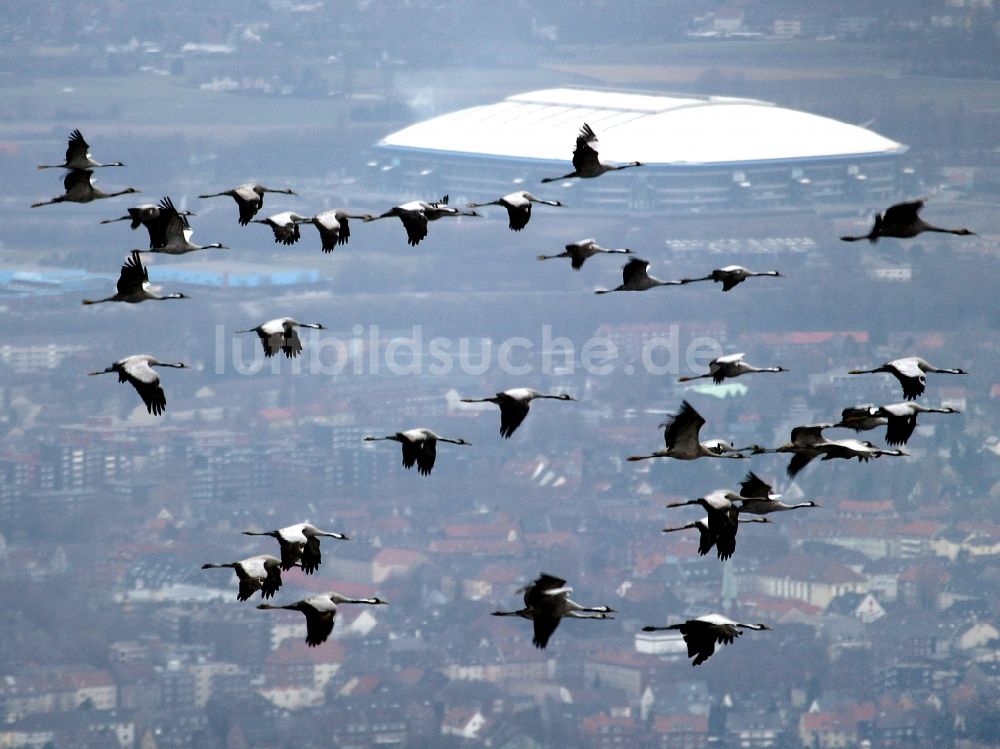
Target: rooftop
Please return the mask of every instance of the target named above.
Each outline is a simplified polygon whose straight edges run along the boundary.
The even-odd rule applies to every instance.
[[[377,145],[392,149],[446,152],[486,157],[568,163],[579,128],[587,122],[597,134],[601,159],[611,162],[639,161],[653,165],[718,164],[813,158],[878,156],[906,151],[906,147],[862,127],[752,99],[711,96],[650,95],[569,88],[555,88],[517,94],[502,101],[449,113],[417,123],[387,136]]]

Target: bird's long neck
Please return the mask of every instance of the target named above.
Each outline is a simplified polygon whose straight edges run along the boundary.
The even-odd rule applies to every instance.
[[[700,379],[704,378],[708,378],[712,377],[711,373],[708,373],[695,376],[683,376],[678,378],[678,382],[686,382]]]
[[[719,452],[711,448],[706,447],[702,445],[703,454],[710,457],[737,459],[744,459],[745,457],[741,452],[752,449],[752,447],[739,448],[731,447],[727,448],[725,452]]]
[[[665,506],[668,508],[674,508],[683,506],[703,504],[700,499],[695,499],[682,502],[669,503]]]
[[[136,192],[134,189],[127,188],[122,190],[110,193],[105,193],[100,191],[94,190],[98,197],[107,198],[114,197],[126,194],[130,194]]]
[[[608,613],[602,610],[600,611],[596,611],[592,609],[582,609],[567,612],[564,616],[571,618],[590,619],[603,619],[610,618]]]
[[[82,300],[82,305],[88,305],[97,304],[107,302],[116,301],[116,296],[95,300],[88,300],[86,299]]]
[[[454,439],[442,437],[437,437],[438,441],[447,443],[454,444],[464,445],[465,443],[462,439]]]
[[[947,233],[957,235],[967,235],[972,233],[968,229],[962,228],[954,229],[956,228],[951,228],[939,227],[925,222],[921,222],[921,227],[923,231],[941,233]]]
[[[686,525],[677,527],[671,527],[663,528],[661,532],[665,533],[676,532],[699,527],[698,526],[697,523],[691,523]]]
[[[233,562],[231,563],[207,563],[202,565],[202,569],[217,568],[236,568],[237,563]]]
[[[662,457],[666,457],[667,454],[666,451],[657,451],[656,453],[638,456],[630,456],[626,459],[631,462]]]
[[[183,299],[184,298],[183,294],[177,293],[171,293],[166,295],[160,296],[159,295],[151,297],[155,300]]]

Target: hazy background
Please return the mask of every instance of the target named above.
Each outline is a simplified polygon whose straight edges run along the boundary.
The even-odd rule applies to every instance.
[[[6,326],[0,349],[0,587],[4,594],[0,743],[43,747],[582,746],[857,746],[988,747],[999,743],[997,450],[997,211],[1000,194],[998,13],[988,0],[944,0],[874,8],[862,2],[508,2],[124,3],[6,2],[0,12],[0,305]],[[790,206],[779,213],[668,217],[537,210],[525,232],[511,233],[499,208],[485,218],[435,222],[419,247],[408,247],[398,220],[352,224],[351,243],[326,256],[311,226],[293,248],[275,245],[266,226],[239,227],[232,199],[197,199],[248,180],[297,190],[299,196],[267,195],[261,214],[342,207],[361,214],[450,191],[431,179],[426,195],[402,194],[378,139],[415,121],[533,89],[568,85],[649,92],[747,96],[861,125],[907,145],[908,198],[926,196],[925,219],[978,233],[844,245],[837,234],[866,228],[878,205]],[[841,378],[845,370],[911,354],[973,372],[966,378],[930,377],[926,402],[957,404],[962,415],[922,418],[906,459],[814,465],[789,485],[782,458],[627,465],[623,457],[662,446],[659,423],[687,397],[709,419],[703,436],[777,445],[795,424],[835,420],[845,405],[900,400],[890,377]],[[529,378],[503,372],[396,375],[364,366],[325,376],[307,346],[297,374],[286,360],[240,375],[258,345],[247,335],[234,355],[232,332],[284,314],[325,324],[337,340],[373,339],[376,356],[393,336],[501,341],[517,335],[532,341]],[[324,565],[314,578],[288,573],[279,603],[328,589],[391,600],[375,611],[345,610],[330,643],[306,650],[299,615],[238,604],[228,573],[198,567],[276,549],[238,533],[307,520],[349,534],[351,543],[324,544]],[[191,300],[81,308],[80,299],[112,295],[121,259],[147,235],[99,222],[166,195],[193,212],[194,242],[222,242],[232,249],[150,259],[152,279]],[[792,499],[823,504],[743,531],[731,563],[696,556],[696,539],[658,531],[699,517],[661,505],[736,484],[750,467]],[[680,388],[675,378],[634,367],[643,336],[675,334],[681,351],[699,336],[791,373],[737,380],[748,389],[728,399]],[[574,274],[560,261],[534,261],[586,236],[639,252],[661,279],[703,274],[730,262],[785,272],[786,279],[755,279],[724,295],[710,284],[598,298],[590,291],[619,283],[619,261],[598,257]],[[774,625],[773,633],[751,633],[694,671],[682,657],[636,652],[640,626],[715,611]],[[520,606],[515,590],[542,570],[568,578],[578,600],[619,609],[615,622],[564,622],[543,652],[530,647],[530,623],[490,618],[490,610]],[[27,206],[61,193],[62,170],[35,171],[36,164],[60,162],[70,130],[80,127],[96,158],[128,166],[97,170],[101,189],[139,188],[143,193],[81,205]],[[163,418],[149,417],[130,387],[82,374],[141,351],[194,367],[161,374],[169,405]],[[509,443],[497,437],[497,411],[459,409],[454,400],[518,385],[574,393],[578,404],[541,402]],[[403,471],[392,443],[362,444],[361,436],[419,426],[470,440],[473,448],[441,446],[432,477]],[[623,354],[609,376],[574,366],[542,371],[545,328],[581,347],[594,336],[612,337]],[[810,239],[806,251],[713,251],[724,240]],[[791,569],[796,586],[766,587]],[[450,194],[452,205],[497,197]]]

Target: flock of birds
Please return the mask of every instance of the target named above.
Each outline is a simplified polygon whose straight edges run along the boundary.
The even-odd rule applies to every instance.
[[[907,455],[901,448],[885,449],[863,439],[828,439],[823,431],[843,427],[860,433],[885,426],[888,445],[904,446],[914,431],[919,413],[957,413],[950,407],[930,408],[913,401],[924,393],[927,373],[967,374],[963,369],[936,368],[920,357],[905,357],[868,369],[850,370],[850,374],[889,373],[901,383],[905,401],[886,405],[864,404],[843,409],[840,421],[794,427],[788,442],[773,449],[754,444],[739,448],[721,438],[701,439],[705,419],[687,402],[663,425],[664,447],[648,454],[628,457],[629,461],[664,458],[688,461],[703,458],[745,459],[763,453],[786,453],[792,456],[786,472],[792,477],[814,459],[869,459]],[[522,231],[530,221],[533,204],[562,207],[562,202],[518,191],[487,202],[468,203],[465,210],[450,206],[447,194],[435,203],[417,200],[399,204],[378,215],[329,210],[308,217],[288,210],[257,220],[266,193],[295,195],[294,190],[247,183],[229,190],[199,195],[203,200],[228,195],[238,204],[238,224],[260,223],[271,228],[276,243],[291,245],[299,241],[301,224],[316,226],[324,253],[350,241],[350,220],[370,221],[399,217],[411,247],[427,237],[428,223],[445,217],[480,216],[476,208],[495,205],[507,209],[511,231]],[[707,515],[682,526],[663,528],[664,534],[691,529],[699,531],[699,553],[706,556],[714,547],[720,561],[733,557],[740,523],[771,523],[767,514],[820,506],[814,501],[786,505],[769,484],[749,470],[737,491],[721,489],[690,500],[668,504],[668,508],[698,505]],[[122,266],[115,295],[85,303],[134,302],[187,298],[181,293],[160,294],[150,286],[142,252],[178,255],[201,250],[227,248],[219,243],[200,245],[191,242],[190,211],[178,210],[168,196],[157,203],[131,207],[125,216],[100,222],[130,221],[133,230],[145,226],[149,235],[149,249],[132,251]],[[297,566],[304,574],[315,574],[321,563],[320,538],[347,540],[347,536],[301,523],[269,531],[245,531],[245,535],[274,537],[279,544],[280,558],[266,553],[228,563],[206,563],[203,568],[232,568],[238,579],[238,601],[246,601],[259,591],[262,599],[272,599],[282,586],[281,574]],[[572,590],[562,578],[544,573],[522,589],[524,608],[492,613],[532,620],[534,646],[544,649],[562,619],[612,619],[615,610],[608,606],[582,606],[568,597]],[[85,203],[138,191],[133,188],[107,193],[93,186],[94,169],[124,164],[96,162],[79,130],[72,131],[63,163],[38,167],[67,169],[64,194],[32,206],[69,202]],[[729,644],[745,630],[768,631],[766,624],[738,622],[712,613],[665,626],[645,626],[644,631],[672,630],[680,632],[695,666],[710,658],[717,645]],[[705,281],[720,283],[725,293],[752,277],[782,277],[780,271],[754,271],[732,264],[699,277],[664,282],[648,274],[649,262],[632,256],[623,267],[621,286],[595,292],[633,291]],[[167,402],[155,367],[187,368],[183,362],[163,362],[148,354],[135,354],[91,374],[115,373],[134,387],[150,414],[162,415]],[[306,644],[317,647],[332,634],[339,604],[386,604],[381,598],[352,598],[330,592],[282,605],[262,603],[257,608],[300,611],[306,617]],[[845,242],[884,237],[910,238],[926,231],[971,235],[969,229],[945,229],[928,224],[919,217],[922,200],[894,205],[877,216],[868,235],[841,237]],[[401,444],[403,468],[416,467],[420,475],[429,475],[435,465],[437,444],[470,445],[465,439],[442,436],[427,428],[414,428],[382,436],[365,436],[366,441],[393,441]],[[538,399],[574,401],[570,395],[517,387],[485,397],[460,399],[467,403],[493,403],[500,408],[500,437],[510,439]],[[304,350],[296,328],[324,329],[324,325],[281,316],[237,333],[257,333],[267,358],[281,353],[292,359]],[[572,173],[540,180],[545,183],[574,178],[595,178],[607,172],[642,166],[640,162],[613,165],[599,161],[595,131],[584,123],[576,140]],[[679,378],[683,382],[709,377],[714,383],[749,374],[788,372],[781,366],[756,367],[746,362],[744,353],[734,353],[711,360],[707,373]],[[602,254],[632,255],[630,248],[602,248],[593,238],[567,244],[562,254],[538,256],[539,261],[567,257],[577,272],[589,258]]]

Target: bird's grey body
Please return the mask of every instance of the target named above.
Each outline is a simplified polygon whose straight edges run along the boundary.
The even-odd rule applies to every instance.
[[[603,248],[594,239],[590,238],[565,245],[564,252],[556,255],[537,255],[538,260],[543,260],[561,258],[571,258],[571,268],[575,271],[579,271],[587,260],[597,254],[632,254],[631,248]]]
[[[269,531],[244,531],[243,535],[272,537],[278,541],[281,554],[281,568],[286,571],[295,566],[300,566],[305,574],[313,574],[319,567],[322,561],[320,539],[325,537],[348,541],[348,536],[342,533],[322,530],[311,524],[304,522]]]
[[[272,598],[282,585],[281,572],[281,560],[271,555],[261,554],[234,562],[224,563],[207,563],[202,565],[202,569],[221,568],[232,568],[236,574],[239,582],[237,597],[238,601],[247,601],[255,592],[260,591],[262,600]]]
[[[617,291],[643,291],[660,286],[674,286],[679,285],[680,281],[663,281],[648,274],[649,262],[640,258],[631,258],[622,268],[623,283],[614,289],[603,289],[595,291],[596,294],[604,294]]]
[[[111,198],[126,194],[139,193],[137,189],[130,187],[117,191],[108,193],[101,190],[93,184],[93,171],[89,169],[74,169],[69,170],[63,178],[64,193],[49,200],[34,203],[31,207],[39,207],[45,205],[65,202],[82,203],[88,203],[95,200]]]
[[[939,227],[928,223],[919,217],[919,212],[924,205],[924,200],[916,200],[893,205],[881,213],[876,215],[871,229],[868,234],[857,236],[842,236],[840,240],[852,242],[866,239],[874,245],[880,237],[889,237],[905,239],[914,237],[925,232],[947,233],[957,235],[974,235],[971,230],[964,228],[955,229]]]
[[[455,439],[443,437],[426,428],[415,428],[382,437],[368,436],[364,437],[364,441],[378,441],[383,440],[399,442],[402,449],[402,463],[405,469],[409,469],[416,465],[420,474],[425,476],[430,474],[436,461],[436,442],[442,442],[459,445],[471,444],[461,438]]]
[[[306,642],[309,647],[315,647],[325,642],[333,630],[338,610],[338,605],[346,603],[376,605],[384,605],[388,602],[379,598],[350,598],[334,592],[330,592],[308,597],[290,604],[281,605],[259,604],[257,609],[274,610],[280,609],[298,611],[305,615],[307,628]]]
[[[141,261],[140,253],[133,250],[122,266],[117,284],[117,291],[115,295],[97,300],[83,300],[84,306],[106,302],[121,302],[133,304],[151,300],[162,300],[187,298],[183,293],[172,293],[164,295],[159,294],[151,288],[148,278],[148,271]]]
[[[607,172],[621,170],[644,165],[640,162],[635,161],[614,165],[601,162],[596,148],[597,140],[596,135],[590,126],[584,123],[577,136],[572,160],[574,171],[559,177],[551,177],[543,178],[541,182],[546,183],[573,178],[595,178]]]
[[[763,624],[749,624],[737,622],[718,614],[708,614],[676,624],[665,626],[645,626],[642,631],[651,632],[665,630],[676,630],[681,633],[688,649],[688,657],[694,659],[691,665],[696,666],[704,662],[714,654],[716,645],[730,644],[746,630],[766,631],[771,628]]]
[[[678,378],[679,383],[705,378],[710,378],[717,384],[722,383],[725,379],[753,373],[772,373],[787,372],[788,370],[780,366],[764,367],[756,367],[744,361],[745,354],[737,353],[718,357],[710,361],[708,373],[695,376],[685,376]]]
[[[92,157],[89,145],[83,137],[79,129],[74,129],[69,136],[64,163],[54,165],[39,165],[37,169],[56,168],[87,170],[96,168],[124,166],[122,162],[111,162],[106,164],[95,161]]]
[[[164,392],[160,384],[159,376],[152,367],[188,368],[185,364],[180,362],[174,363],[162,362],[150,355],[140,354],[130,356],[117,361],[110,366],[103,370],[88,373],[93,376],[108,373],[118,373],[120,383],[128,382],[134,387],[146,406],[149,413],[155,415],[161,415],[165,409],[166,401]]]
[[[495,200],[479,203],[470,202],[466,206],[473,208],[494,205],[504,207],[508,212],[509,228],[513,231],[520,231],[525,228],[530,219],[532,211],[532,204],[535,203],[557,207],[563,207],[562,203],[557,200],[539,198],[526,191],[517,191],[505,195]]]
[[[885,373],[891,374],[898,380],[902,388],[906,400],[914,400],[925,392],[926,384],[926,373],[969,374],[965,370],[958,368],[939,368],[932,365],[921,357],[912,356],[892,360],[872,369],[866,370],[855,369],[849,370],[848,374]]]
[[[547,394],[528,388],[514,388],[502,392],[498,392],[494,396],[482,398],[462,398],[460,402],[471,403],[489,402],[498,405],[501,411],[501,419],[500,432],[502,437],[510,438],[529,412],[531,401],[538,399],[576,400],[567,394]]]
[[[730,265],[722,268],[715,269],[707,275],[702,277],[681,279],[680,284],[688,284],[703,281],[711,281],[722,284],[722,291],[727,292],[747,279],[747,278],[768,276],[775,277],[783,277],[779,271],[752,271],[742,266],[736,265]]]
[[[569,596],[573,589],[567,585],[565,580],[542,572],[535,581],[521,589],[518,593],[523,593],[524,608],[514,611],[494,611],[493,616],[515,616],[530,620],[534,623],[533,643],[537,649],[544,649],[562,618],[591,619],[612,619],[613,609],[608,606],[585,607],[571,600]]]
[[[630,456],[627,460],[632,461],[662,457],[683,460],[692,460],[704,457],[742,459],[746,457],[741,451],[751,448],[737,448],[729,442],[719,439],[700,441],[700,430],[705,422],[704,418],[685,400],[677,414],[661,425],[665,429],[664,434],[665,448],[648,455]]]
[[[303,351],[302,342],[295,328],[326,329],[322,323],[316,323],[300,322],[290,317],[282,317],[267,321],[253,328],[234,331],[238,334],[252,332],[258,334],[266,358],[270,358],[281,352],[288,358],[295,358]]]
[[[211,194],[204,194],[197,196],[203,199],[212,197],[227,196],[232,197],[239,207],[239,224],[248,225],[262,207],[265,193],[278,193],[292,195],[297,195],[295,191],[290,188],[268,188],[259,183],[252,182],[239,185],[229,190]]]

